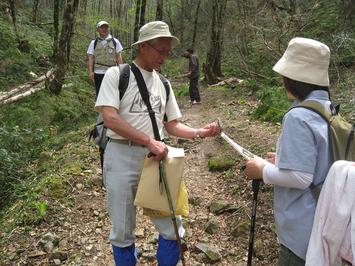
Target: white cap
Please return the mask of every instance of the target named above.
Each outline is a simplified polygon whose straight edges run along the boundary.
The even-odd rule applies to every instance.
[[[178,37],[172,36],[169,30],[169,26],[164,22],[160,21],[154,21],[146,24],[140,28],[139,33],[139,37],[138,41],[132,44],[132,46],[151,40],[162,37],[167,37],[172,39],[174,45],[179,41]]]
[[[294,80],[321,86],[329,86],[329,81],[328,70],[330,59],[330,50],[328,46],[318,41],[312,39],[296,37],[292,39],[289,43],[287,48],[283,55],[272,69],[281,75]]]
[[[105,21],[100,21],[96,24],[96,28],[98,28],[104,25],[110,26],[109,25],[109,23]]]

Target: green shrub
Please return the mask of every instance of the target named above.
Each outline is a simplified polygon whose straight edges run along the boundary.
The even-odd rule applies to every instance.
[[[175,96],[189,96],[189,85],[190,84],[186,83],[180,86],[181,87],[174,88],[174,92]]]
[[[208,161],[208,167],[210,171],[224,171],[232,168],[234,164],[234,162],[232,159],[217,157],[210,157]]]
[[[169,58],[167,59],[162,67],[162,73],[169,78],[175,77],[182,74],[183,73],[187,73],[188,71],[188,63],[187,59],[182,57],[178,57],[180,55],[176,54],[177,57],[174,58]]]
[[[256,95],[260,99],[260,103],[257,108],[252,114],[252,118],[257,118],[265,121],[269,121],[277,123],[277,122],[281,122],[282,118],[284,114],[291,105],[290,101],[287,99],[285,91],[282,87],[267,87],[257,91]]]

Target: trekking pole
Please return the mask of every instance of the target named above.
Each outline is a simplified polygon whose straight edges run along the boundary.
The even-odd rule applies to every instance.
[[[250,229],[249,242],[248,257],[247,266],[251,266],[252,265],[253,249],[254,238],[255,228],[256,213],[257,201],[258,194],[261,181],[262,180],[256,179],[255,178],[252,182],[253,197],[252,206],[251,222]]]
[[[176,219],[175,212],[171,196],[166,177],[166,175],[164,167],[163,160],[160,160],[159,163],[159,169],[160,179],[162,182],[167,195],[168,202],[170,211],[171,211],[171,216],[173,224],[177,242],[178,242],[178,245],[180,253],[180,258],[183,266],[185,266],[186,265],[182,248],[181,240],[179,235],[177,223]]]

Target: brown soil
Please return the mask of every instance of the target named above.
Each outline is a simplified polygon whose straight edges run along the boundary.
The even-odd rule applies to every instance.
[[[249,235],[249,226],[252,202],[252,193],[251,184],[240,169],[244,161],[232,148],[219,137],[184,141],[173,138],[169,140],[172,145],[185,147],[186,157],[184,176],[189,193],[190,205],[190,215],[184,221],[188,250],[185,254],[185,259],[188,265],[246,265]],[[110,245],[107,239],[110,226],[110,222],[105,209],[105,190],[101,187],[99,163],[97,159],[93,161],[92,169],[72,178],[69,193],[74,200],[73,206],[65,206],[58,203],[56,207],[58,211],[39,225],[34,227],[28,233],[24,227],[17,227],[3,242],[7,245],[0,249],[7,257],[0,265],[55,265],[55,250],[61,250],[67,258],[56,261],[58,265],[114,265]],[[241,89],[237,88],[233,90],[221,91],[206,89],[202,92],[202,105],[190,105],[186,96],[179,99],[179,104],[184,115],[183,122],[194,127],[199,127],[218,118],[223,122],[225,133],[243,146],[260,155],[273,148],[279,127],[258,121],[251,121],[248,114],[255,104],[253,100],[244,95]],[[277,256],[277,247],[272,208],[272,187],[261,184],[257,210],[255,241],[255,254],[252,265],[273,265]],[[155,241],[156,233],[151,223],[139,210],[137,225],[137,247],[145,252],[137,265],[156,265],[155,257],[156,245]],[[225,159],[230,158],[234,160],[234,166],[227,171],[211,172],[208,168],[208,161],[213,155]],[[217,248],[221,255],[221,261],[213,263],[203,254],[196,251],[195,245],[200,241]],[[52,251],[45,252],[39,242],[40,236],[48,232],[58,235],[59,245]],[[209,212],[209,207],[212,202],[233,203],[237,209],[217,215]],[[205,223],[214,217],[218,222],[219,228],[217,232],[211,235],[204,231]],[[232,236],[231,230],[241,224],[239,236]],[[82,146],[89,153],[96,152],[93,147],[86,143]]]

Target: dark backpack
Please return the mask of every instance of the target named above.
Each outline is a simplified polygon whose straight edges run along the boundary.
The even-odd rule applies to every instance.
[[[322,117],[326,121],[328,125],[328,134],[330,149],[331,150],[332,162],[339,160],[355,161],[355,137],[354,139],[355,131],[355,124],[353,125],[346,121],[339,113],[339,105],[331,105],[331,111],[329,111],[320,103],[316,101],[310,100],[306,100],[292,108],[299,108],[299,107],[308,109],[316,113]],[[310,187],[314,196],[318,199],[321,187],[322,184],[316,185],[312,183]]]
[[[90,131],[89,140],[92,138],[95,144],[99,147],[102,152],[105,150],[108,141],[108,137],[106,135],[106,128],[104,127],[104,123],[103,118],[101,113],[100,112],[97,119],[96,124],[92,130]],[[130,65],[128,64],[121,64],[118,66],[120,70],[120,76],[118,88],[120,93],[120,100],[121,100],[125,93],[128,87],[131,69],[130,71]],[[170,93],[170,88],[169,84],[167,80],[162,74],[158,73],[166,91],[166,101],[168,101]],[[164,120],[167,120],[167,117],[165,116]]]

